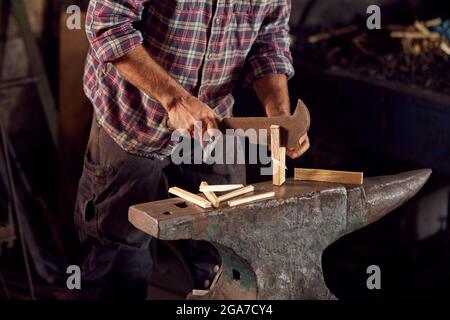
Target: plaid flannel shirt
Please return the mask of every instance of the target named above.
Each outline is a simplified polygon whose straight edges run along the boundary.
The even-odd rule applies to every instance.
[[[222,117],[231,116],[234,100],[231,93],[238,77],[243,73],[245,84],[249,86],[253,80],[272,74],[285,74],[290,78],[294,73],[290,51],[289,30],[288,24],[291,8],[291,0],[90,0],[86,21],[86,31],[90,45],[86,63],[84,79],[84,90],[94,107],[97,121],[115,141],[127,152],[146,157],[169,156],[175,145],[171,140],[172,130],[166,127],[167,113],[158,102],[126,81],[118,72],[111,62],[125,55],[142,43],[151,56],[156,61],[187,90],[209,106]]]

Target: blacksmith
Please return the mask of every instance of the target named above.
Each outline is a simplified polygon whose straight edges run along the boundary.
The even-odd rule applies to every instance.
[[[212,184],[245,183],[245,168],[237,165],[172,164],[170,156],[175,144],[170,140],[173,129],[185,129],[193,133],[196,122],[200,122],[204,130],[217,128],[218,119],[232,116],[234,100],[231,92],[238,78],[243,78],[246,85],[254,89],[268,117],[290,114],[287,80],[294,74],[291,60],[288,23],[291,9],[290,0],[90,0],[85,27],[91,47],[87,57],[84,81],[84,89],[94,108],[94,119],[85,158],[83,174],[80,180],[75,215],[75,220],[81,241],[88,253],[82,268],[82,297],[87,298],[145,298],[153,266],[149,245],[152,239],[134,228],[127,220],[128,208],[132,205],[168,197],[167,188],[174,185],[197,193],[201,180]],[[198,289],[207,289],[217,270],[218,258],[212,247],[205,243],[191,242],[176,243],[184,257]],[[287,150],[288,157],[297,158],[309,148],[309,140],[306,134],[299,142],[298,148]]]

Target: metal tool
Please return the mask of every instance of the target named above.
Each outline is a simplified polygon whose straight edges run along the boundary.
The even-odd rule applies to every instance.
[[[231,208],[203,209],[194,205],[180,206],[183,200],[174,198],[134,206],[129,209],[129,221],[137,228],[154,237],[164,240],[192,239],[209,241],[214,244],[221,254],[223,271],[214,288],[203,299],[335,299],[334,295],[328,289],[323,278],[321,260],[323,251],[331,244],[346,234],[373,223],[411,198],[419,191],[429,178],[432,170],[424,169],[388,176],[366,178],[363,185],[345,185],[333,183],[294,181],[289,179],[282,187],[273,186],[271,182],[256,184],[254,193],[273,191],[276,196],[272,199]]]
[[[266,143],[270,145],[270,128],[272,125],[276,125],[280,126],[281,147],[294,148],[298,146],[300,138],[309,130],[311,122],[309,110],[301,100],[298,101],[294,114],[290,116],[268,117],[238,117],[224,118],[219,124],[219,129],[225,134],[227,129],[232,129],[236,130],[241,129],[244,131],[251,129],[261,129],[266,130],[267,136],[261,140],[259,135],[246,135],[251,143],[258,144]]]

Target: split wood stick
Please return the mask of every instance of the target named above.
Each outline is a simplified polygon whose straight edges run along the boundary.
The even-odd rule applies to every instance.
[[[231,192],[220,196],[218,197],[220,202],[221,202],[237,197],[247,193],[253,192],[254,190],[254,186],[251,185]]]
[[[432,19],[424,22],[425,26],[429,28],[437,26],[441,24],[442,24],[442,19],[440,18],[434,18],[436,19]]]
[[[311,169],[295,168],[294,180],[329,182],[349,184],[363,184],[363,172],[358,172],[336,171],[329,170]]]
[[[440,48],[448,55],[450,55],[450,45],[445,42],[443,42],[440,44]]]
[[[195,204],[203,208],[211,208],[211,203],[207,200],[197,195],[177,187],[173,187],[169,189],[169,193],[170,193],[179,197],[187,201]]]
[[[431,34],[430,30],[426,27],[426,25],[421,22],[417,21],[414,23],[414,27],[420,32],[427,36],[430,36]]]
[[[356,31],[357,29],[358,31],[358,26],[356,25],[352,25],[337,29],[336,29],[332,31],[319,33],[308,37],[308,42],[312,44],[322,41],[327,40],[335,36],[339,36]]]
[[[214,192],[210,191],[202,191],[203,193],[213,206],[213,207],[218,208],[220,204],[220,202],[218,198]],[[207,187],[209,187],[208,186],[207,182],[203,181],[200,185],[200,189]]]
[[[244,187],[244,185],[242,184],[230,184],[228,185],[206,185],[202,186],[201,184],[199,191],[202,192],[224,192],[231,191]]]
[[[283,185],[285,181],[285,158],[286,154],[282,147],[280,147],[280,127],[277,125],[273,125],[270,127],[271,133],[271,147],[273,167],[273,184],[279,186]]]
[[[250,196],[234,200],[232,200],[228,201],[228,205],[231,207],[254,202],[260,200],[267,199],[273,197],[275,194],[275,192],[271,191],[273,192],[268,192]]]
[[[440,37],[439,33],[435,32],[430,32],[430,34],[423,34],[422,32],[406,31],[394,31],[390,34],[392,38],[396,38],[415,39],[439,39]]]
[[[208,294],[209,292],[209,290],[205,290],[193,289],[192,291],[192,295],[195,296],[204,296]]]

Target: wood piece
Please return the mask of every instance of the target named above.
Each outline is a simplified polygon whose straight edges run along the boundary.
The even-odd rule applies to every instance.
[[[430,28],[437,26],[443,23],[441,18],[436,18],[423,22],[421,22],[425,27]],[[393,31],[407,31],[410,26],[401,25],[395,24],[388,24],[387,27],[388,30]]]
[[[197,205],[203,208],[211,208],[211,203],[207,200],[197,195],[177,187],[173,187],[169,189],[169,193],[170,193],[179,197],[187,201]]]
[[[200,185],[199,191],[202,192],[224,192],[231,191],[244,187],[244,185],[242,184],[230,184],[228,185],[203,185],[205,186]]]
[[[213,206],[213,207],[218,208],[220,204],[220,202],[218,198],[214,192],[210,191],[202,191],[203,193]],[[207,182],[203,181],[200,185],[200,189],[207,187],[209,187],[208,186]]]
[[[281,147],[280,150],[280,162],[281,160],[280,166],[282,174],[282,183],[280,184],[284,184],[286,180],[286,169],[287,171],[286,162],[286,149],[285,147]]]
[[[285,154],[286,156],[285,148],[280,147],[280,127],[277,125],[273,125],[270,127],[271,133],[271,147],[273,167],[273,184],[279,186],[283,185],[286,179],[285,176]]]
[[[295,168],[294,180],[311,181],[329,182],[349,184],[363,184],[363,173],[361,172],[335,171],[331,170],[311,169]]]
[[[359,29],[357,25],[352,25],[333,30],[328,32],[324,32],[310,36],[308,38],[308,42],[312,44],[327,40],[331,38],[336,36],[340,36],[346,34],[356,31]]]
[[[193,289],[192,291],[192,295],[195,296],[204,296],[208,294],[209,292],[209,290],[205,290]]]
[[[247,193],[253,192],[254,190],[254,186],[251,185],[231,192],[220,196],[218,197],[220,202],[221,202],[237,197]]]
[[[442,42],[440,45],[441,50],[445,52],[448,55],[450,55],[450,45],[445,42]]]
[[[251,203],[256,201],[270,198],[274,196],[275,194],[275,192],[271,191],[273,192],[268,192],[254,195],[238,199],[228,201],[228,205],[231,207],[237,206],[239,205]]]
[[[435,32],[430,32],[430,34],[425,34],[421,32],[411,31],[394,31],[390,34],[392,38],[396,38],[415,39],[439,39],[440,37],[439,33]]]
[[[428,29],[426,25],[421,22],[417,21],[414,24],[414,26],[418,31],[427,36],[430,36],[431,34],[430,30]]]
[[[425,26],[429,28],[437,26],[441,24],[442,24],[442,19],[440,18],[434,18],[436,19],[432,19],[424,22]]]
[[[309,110],[301,100],[298,101],[294,114],[290,116],[266,117],[258,117],[224,118],[218,125],[220,130],[225,134],[227,129],[232,129],[236,130],[240,129],[244,131],[251,129],[250,131],[261,129],[266,130],[267,136],[266,142],[259,139],[259,133],[246,135],[250,142],[254,144],[270,144],[270,125],[280,125],[281,142],[281,146],[289,148],[294,148],[297,146],[300,139],[309,129],[311,121]]]

